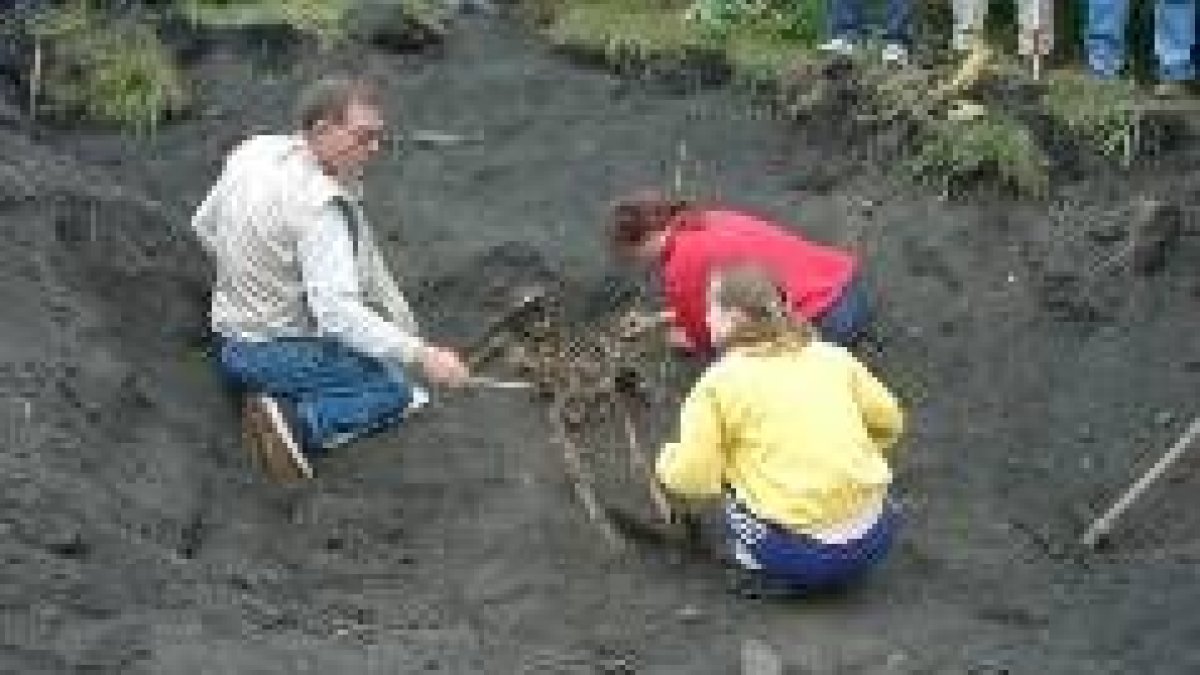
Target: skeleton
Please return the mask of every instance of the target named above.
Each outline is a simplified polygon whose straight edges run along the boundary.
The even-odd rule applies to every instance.
[[[563,451],[566,470],[574,491],[590,520],[594,522],[614,549],[623,547],[623,539],[605,513],[596,494],[596,481],[585,460],[588,453],[583,447],[585,431],[603,424],[618,424],[625,438],[630,466],[647,480],[656,514],[665,523],[673,522],[669,502],[651,473],[651,463],[639,444],[632,408],[642,400],[651,383],[665,387],[667,375],[661,339],[647,330],[635,303],[619,300],[599,320],[578,324],[568,321],[562,302],[543,287],[531,287],[523,290],[517,303],[491,325],[474,350],[472,366],[497,359],[517,369],[523,379],[533,383],[540,397],[547,402],[547,412],[554,436]]]

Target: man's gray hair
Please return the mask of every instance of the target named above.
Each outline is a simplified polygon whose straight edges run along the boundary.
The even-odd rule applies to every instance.
[[[377,107],[379,97],[377,84],[369,78],[344,75],[335,75],[321,78],[304,89],[298,98],[295,111],[295,123],[300,131],[311,131],[320,121],[341,122],[350,103],[360,103]]]

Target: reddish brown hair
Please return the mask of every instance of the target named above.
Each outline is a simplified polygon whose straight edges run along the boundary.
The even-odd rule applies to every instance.
[[[660,192],[652,190],[642,190],[616,201],[613,207],[612,221],[610,227],[610,242],[616,250],[624,250],[640,245],[656,234],[669,228],[677,215],[690,207],[691,203],[686,200],[669,198]]]

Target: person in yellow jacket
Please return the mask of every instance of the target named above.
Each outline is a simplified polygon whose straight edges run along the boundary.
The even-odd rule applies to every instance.
[[[882,559],[890,548],[899,518],[888,496],[892,475],[887,456],[903,430],[903,413],[894,395],[845,348],[819,340],[810,325],[796,322],[774,280],[760,267],[737,265],[716,271],[710,282],[707,316],[711,338],[723,354],[700,378],[683,404],[678,441],[665,445],[655,468],[662,487],[676,500],[723,500],[725,525],[734,560],[757,579],[795,592],[839,588],[851,583]]]

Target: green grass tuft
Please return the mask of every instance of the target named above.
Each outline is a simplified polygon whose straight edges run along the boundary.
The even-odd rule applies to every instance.
[[[190,21],[199,26],[222,28],[242,28],[260,25],[287,25],[301,33],[314,36],[323,47],[335,44],[347,38],[349,0],[181,0],[183,13]]]
[[[725,53],[730,66],[741,78],[752,81],[777,82],[785,77],[801,52],[801,46],[776,34],[744,28],[732,33],[725,42]]]
[[[1124,156],[1136,123],[1136,84],[1127,80],[1100,80],[1083,73],[1059,72],[1053,74],[1047,83],[1043,104],[1047,113],[1103,156],[1113,158]]]
[[[312,36],[321,49],[334,48],[356,40],[369,39],[372,35],[410,33],[418,40],[421,34],[435,35],[440,33],[447,17],[446,6],[438,0],[181,0],[184,15],[197,26],[217,28],[246,28],[256,26],[287,26],[302,35]]]
[[[681,58],[689,52],[713,47],[712,40],[688,21],[681,10],[654,6],[650,3],[636,0],[595,0],[571,5],[560,9],[547,30],[551,42],[561,47],[575,48],[602,55],[610,62],[617,63],[630,58],[647,60],[660,57]]]
[[[798,45],[811,47],[824,37],[824,22],[825,0],[694,0],[689,5],[687,13],[691,21],[710,34],[723,38],[741,31],[782,39]]]
[[[98,121],[118,123],[139,132],[153,131],[166,115],[184,110],[189,100],[187,87],[172,54],[161,42],[152,26],[134,21],[114,21],[108,19],[86,2],[80,1],[41,14],[33,23],[33,31],[45,45],[46,63],[43,79],[43,88],[52,108],[61,115],[79,115]]]
[[[718,29],[689,3],[676,1],[656,2],[649,0],[581,0],[577,2],[539,0],[532,4],[540,16],[549,16],[547,33],[552,42],[558,46],[600,56],[608,63],[619,66],[631,61],[684,60],[689,54],[709,54],[722,58],[742,78],[753,81],[777,80],[785,73],[799,51],[819,38],[819,30],[811,16],[802,21],[771,11],[757,13]],[[804,0],[803,8],[818,7],[812,1]]]
[[[942,120],[932,123],[927,129],[924,139],[914,157],[907,162],[907,170],[922,182],[932,183],[947,193],[959,192],[981,181],[994,180],[1028,196],[1043,197],[1049,189],[1048,159],[1028,128],[1015,120],[996,113],[990,113],[978,118],[965,120]]]

